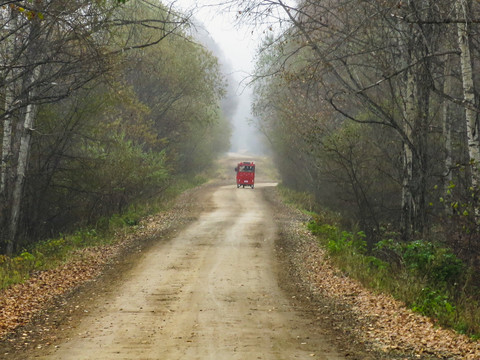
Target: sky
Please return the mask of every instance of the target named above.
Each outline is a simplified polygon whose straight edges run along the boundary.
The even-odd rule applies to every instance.
[[[249,77],[254,72],[254,62],[255,54],[262,37],[251,27],[235,25],[235,15],[225,11],[221,12],[221,8],[211,5],[219,2],[219,0],[175,0],[175,7],[187,11],[194,9],[194,18],[201,22],[211,37],[220,48],[223,54],[221,61],[226,62],[227,67],[231,69],[231,74],[236,83],[233,88],[235,92],[234,96],[238,98],[238,107],[230,120],[233,126],[233,133],[231,141],[232,146],[230,150],[234,152],[247,152],[255,154],[261,152],[261,142],[263,137],[251,122],[253,118],[250,112],[252,100],[252,88],[248,87]]]

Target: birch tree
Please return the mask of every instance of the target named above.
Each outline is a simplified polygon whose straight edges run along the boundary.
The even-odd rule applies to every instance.
[[[473,169],[471,181],[474,189],[478,189],[478,167],[480,163],[480,137],[476,111],[474,110],[476,105],[475,100],[475,90],[473,78],[473,62],[470,45],[470,40],[467,14],[469,13],[470,5],[470,1],[464,0],[455,0],[455,6],[456,12],[459,20],[457,24],[458,44],[460,51],[460,58],[461,74],[463,89],[463,102],[465,105],[465,116],[467,133],[468,151],[471,165]]]
[[[412,125],[415,119],[416,113],[415,101],[416,95],[416,91],[415,90],[417,86],[412,69],[407,74],[406,98],[405,103],[405,114],[404,129],[405,137],[409,140],[403,142],[403,167],[402,190],[402,220],[401,220],[404,236],[408,238],[411,234],[415,213],[415,206],[412,192],[412,188],[414,183],[414,172],[413,168],[414,160],[411,143],[412,135]]]
[[[12,132],[12,119],[13,115],[11,110],[15,97],[15,89],[14,85],[15,69],[7,66],[8,62],[13,63],[17,55],[16,49],[17,45],[16,37],[17,25],[17,13],[12,6],[6,13],[5,34],[5,39],[3,43],[5,47],[2,67],[3,69],[3,77],[5,82],[4,93],[4,111],[3,128],[2,147],[0,169],[0,197],[5,205],[6,201],[5,192],[7,185],[7,169],[9,165],[11,154]],[[1,205],[0,210],[0,215],[3,213]]]
[[[451,102],[447,101],[444,101],[442,107],[442,130],[445,147],[444,172],[443,185],[443,193],[448,194],[449,187],[453,180],[453,149],[452,124],[453,126],[452,117],[453,111]],[[443,94],[452,95],[453,82],[452,77],[452,71],[453,55],[447,55],[444,62],[444,75]],[[448,201],[443,202],[445,213],[451,216],[452,212],[452,208]],[[448,196],[447,200],[450,200]]]

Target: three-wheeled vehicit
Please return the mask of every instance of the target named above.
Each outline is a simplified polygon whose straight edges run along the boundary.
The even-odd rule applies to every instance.
[[[245,188],[245,186],[250,186],[253,190],[254,186],[255,170],[255,166],[254,162],[240,162],[235,169],[236,173],[236,178],[237,188],[241,187]]]

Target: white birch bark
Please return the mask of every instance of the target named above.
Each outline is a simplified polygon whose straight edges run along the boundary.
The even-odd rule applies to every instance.
[[[13,185],[12,204],[10,222],[10,238],[7,247],[7,254],[11,254],[13,250],[14,241],[16,238],[18,230],[18,225],[23,194],[23,189],[25,181],[30,150],[31,138],[36,112],[38,106],[30,102],[36,93],[34,84],[40,75],[41,67],[39,65],[34,69],[29,86],[33,86],[29,93],[28,99],[29,103],[26,108],[20,141],[15,181]]]
[[[474,188],[478,187],[478,167],[480,163],[480,143],[477,120],[475,112],[471,109],[475,104],[472,58],[470,48],[467,21],[467,13],[468,5],[466,0],[457,0],[455,4],[458,18],[466,21],[457,23],[458,44],[460,51],[460,62],[463,87],[464,103],[469,106],[465,106],[465,114],[467,129],[467,133],[468,149],[470,161],[473,165],[472,170],[471,181]]]
[[[9,112],[11,109],[11,105],[13,101],[13,92],[10,75],[7,75],[7,85],[5,89],[5,115],[3,123],[3,132],[1,158],[1,164],[0,187],[0,196],[3,196],[6,190],[7,176],[8,170],[9,160],[12,155],[11,151],[12,137],[12,117]]]
[[[8,66],[11,61],[15,58],[15,50],[16,46],[15,39],[15,34],[12,34],[6,43],[5,64],[6,71],[5,78],[6,85],[5,90],[5,102],[4,106],[5,110],[5,116],[3,122],[3,131],[0,166],[0,197],[5,197],[9,164],[12,154],[12,131],[13,125],[12,116],[10,112],[14,106],[12,106],[14,99],[14,71],[12,67]],[[10,21],[7,27],[7,31],[15,31],[17,24],[17,18],[13,10],[10,8]]]

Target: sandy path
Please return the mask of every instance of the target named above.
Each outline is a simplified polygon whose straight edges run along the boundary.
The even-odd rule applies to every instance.
[[[312,320],[291,306],[289,297],[278,286],[274,245],[276,230],[268,204],[263,199],[262,188],[275,185],[270,183],[257,183],[255,189],[238,189],[233,185],[206,189],[204,209],[199,218],[168,242],[160,242],[139,258],[137,264],[122,276],[122,280],[109,297],[82,318],[72,336],[37,358],[44,359],[159,359],[165,360],[182,359],[211,359],[215,360],[234,359],[344,359],[311,327]]]

